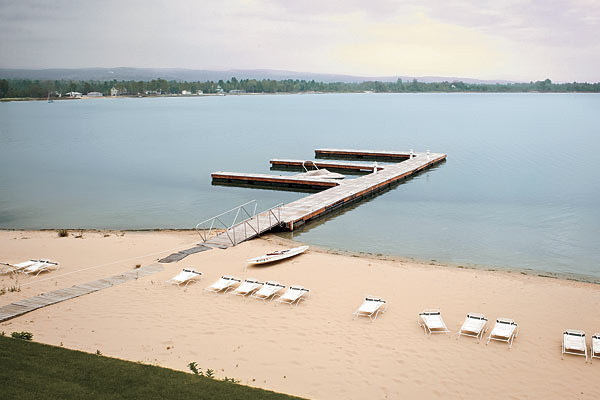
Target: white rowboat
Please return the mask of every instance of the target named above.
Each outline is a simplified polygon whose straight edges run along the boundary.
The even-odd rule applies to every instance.
[[[277,251],[247,260],[248,263],[253,264],[263,264],[281,260],[284,259],[295,256],[302,253],[307,250],[310,246],[302,246],[294,248]]]

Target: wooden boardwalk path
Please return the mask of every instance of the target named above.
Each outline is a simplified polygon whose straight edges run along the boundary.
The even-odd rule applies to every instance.
[[[94,292],[155,273],[164,270],[163,266],[157,264],[153,264],[110,277],[54,291],[46,293],[33,297],[25,299],[0,307],[0,323],[35,310],[44,307]]]
[[[249,221],[236,225],[207,241],[206,245],[224,248],[240,243],[278,226],[293,230],[309,221],[384,190],[406,178],[445,160],[447,154],[437,153],[331,149],[318,149],[314,151],[317,157],[396,161],[396,164],[387,164],[377,171],[354,179],[334,180],[301,177],[227,172],[212,173],[213,178],[235,181],[242,180],[250,182],[255,178],[259,181],[270,180],[274,183],[288,181],[290,185],[321,185],[324,190],[276,208],[277,218],[273,218],[273,211],[259,214]],[[279,160],[279,162],[297,164],[302,165],[302,161],[294,160]],[[328,163],[342,165],[353,165],[353,163]],[[374,163],[370,167],[373,172]],[[271,160],[272,164],[278,160]]]

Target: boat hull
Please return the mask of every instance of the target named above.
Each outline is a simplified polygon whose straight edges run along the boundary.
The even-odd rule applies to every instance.
[[[301,246],[294,248],[267,254],[247,260],[248,263],[257,265],[260,264],[264,264],[282,260],[298,255],[306,251],[310,246]]]

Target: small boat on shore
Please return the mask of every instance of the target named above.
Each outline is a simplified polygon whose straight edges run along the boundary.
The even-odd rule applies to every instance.
[[[295,248],[287,249],[273,252],[257,257],[246,260],[250,264],[263,264],[281,260],[291,257],[295,256],[304,252],[310,247],[308,246],[301,246]]]

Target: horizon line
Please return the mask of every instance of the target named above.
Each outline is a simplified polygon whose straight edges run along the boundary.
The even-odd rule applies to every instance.
[[[288,73],[298,75],[316,75],[336,77],[344,77],[356,79],[374,80],[383,79],[391,79],[395,78],[400,79],[408,78],[415,79],[423,78],[440,79],[446,79],[448,82],[466,80],[481,81],[481,83],[501,83],[505,84],[514,83],[530,83],[550,79],[552,83],[600,83],[600,81],[554,80],[548,77],[525,80],[522,78],[517,79],[505,78],[484,78],[464,76],[448,75],[419,75],[403,74],[371,75],[344,73],[298,71],[286,69],[260,68],[242,68],[210,69],[183,67],[139,67],[123,66],[101,67],[94,66],[82,67],[54,67],[32,68],[6,67],[0,66],[0,70],[23,71],[47,71],[66,70],[70,71],[87,70],[116,70],[120,69],[143,70],[175,70],[195,72],[210,72],[215,73],[238,72],[245,72],[262,71],[283,74]],[[296,77],[281,77],[280,80],[289,79],[301,79]],[[31,78],[2,78],[5,79],[33,79]],[[270,78],[241,78],[244,79],[272,79]],[[155,79],[162,79],[158,75]]]

